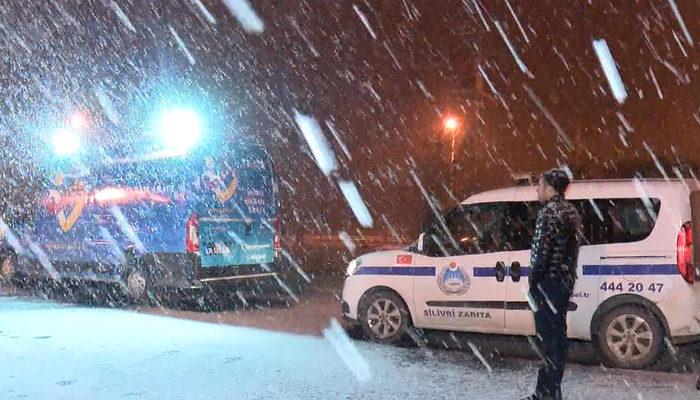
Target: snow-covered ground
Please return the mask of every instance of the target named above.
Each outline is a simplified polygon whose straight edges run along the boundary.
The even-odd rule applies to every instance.
[[[346,342],[339,329],[327,333],[325,338],[300,336],[276,332],[178,319],[123,310],[89,308],[0,296],[0,399],[309,399],[517,399],[528,393],[535,379],[536,365],[533,361],[508,359],[491,364],[492,374],[470,351],[462,352],[390,347],[361,342]],[[623,371],[571,365],[565,379],[566,399],[699,399],[700,393],[694,389],[695,376],[654,372]]]

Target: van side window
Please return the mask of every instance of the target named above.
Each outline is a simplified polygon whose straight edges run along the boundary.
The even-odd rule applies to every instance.
[[[424,229],[425,236],[426,255],[438,257],[466,254],[480,254],[507,251],[530,250],[538,212],[542,205],[538,202],[501,202],[459,206],[447,211],[443,217],[451,238],[446,235],[444,228],[434,220]],[[581,214],[583,225],[583,237],[582,246],[634,242],[646,239],[652,233],[661,205],[659,199],[649,198],[647,204],[640,198],[628,198],[626,199],[588,199],[571,201]],[[454,247],[452,240],[457,244],[458,248]]]
[[[467,207],[464,214],[460,234],[456,237],[462,250],[466,254],[480,254],[497,252],[509,250],[506,236],[504,233],[509,229],[508,206],[506,203],[489,203],[485,204],[478,204]]]
[[[606,199],[580,200],[575,202],[581,212],[584,225],[584,235],[589,245],[596,245],[618,243],[628,243],[640,241],[645,239],[652,233],[661,205],[659,199],[649,198],[647,204],[640,198],[630,198],[628,199]]]
[[[508,217],[504,231],[504,237],[508,251],[513,251],[530,250],[534,235],[537,216],[541,204],[530,202],[510,202],[508,209]]]
[[[440,257],[470,254],[482,254],[503,251],[507,250],[507,244],[504,239],[503,231],[507,224],[507,203],[484,203],[486,204],[463,205],[452,208],[444,213],[444,227],[435,216],[424,226],[423,231],[425,235],[424,243],[426,256]],[[446,226],[448,232],[444,231]]]
[[[504,251],[508,248],[503,232],[507,225],[507,203],[486,203],[454,207],[445,214],[445,224],[449,231],[450,237],[446,236],[442,227],[433,225],[425,235],[430,236],[429,241],[433,250],[440,249],[434,256],[470,254],[480,254]]]
[[[626,199],[598,199],[572,200],[571,203],[576,206],[581,214],[583,225],[583,237],[582,246],[618,243],[629,243],[644,240],[650,235],[655,225],[661,204],[658,198],[650,198],[647,204],[640,198],[628,198]],[[504,240],[508,251],[528,250],[531,245],[538,211],[543,206],[538,202],[511,202],[508,208],[508,217],[504,230]]]

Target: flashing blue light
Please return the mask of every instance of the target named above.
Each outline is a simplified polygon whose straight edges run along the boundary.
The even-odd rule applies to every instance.
[[[54,134],[52,140],[54,151],[57,155],[64,156],[72,155],[78,152],[81,146],[80,138],[75,132],[69,129],[63,128],[57,130]]]
[[[190,109],[184,109],[176,108],[174,109],[166,109],[162,114],[159,121],[158,130],[164,145],[170,150],[180,152],[186,152],[195,146],[201,135],[202,131],[202,123],[198,114],[194,111]]]

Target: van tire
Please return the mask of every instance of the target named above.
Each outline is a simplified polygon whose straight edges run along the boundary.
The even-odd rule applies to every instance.
[[[611,310],[601,319],[594,340],[605,365],[618,368],[631,369],[643,369],[653,364],[662,353],[664,340],[664,330],[658,318],[646,307],[635,305],[622,305]]]
[[[406,336],[407,330],[411,323],[410,319],[410,315],[403,299],[394,292],[387,289],[379,289],[364,295],[360,301],[358,318],[365,334],[368,338],[377,343],[392,344],[399,342]]]
[[[133,268],[128,273],[125,280],[127,293],[130,300],[135,303],[143,305],[148,304],[149,298],[150,285],[146,276],[137,268]]]
[[[11,253],[7,253],[0,256],[0,283],[10,286],[14,285],[17,277],[17,258],[15,254]]]

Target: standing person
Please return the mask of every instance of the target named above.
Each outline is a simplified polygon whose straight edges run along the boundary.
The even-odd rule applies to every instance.
[[[558,169],[553,169],[543,174],[540,179],[537,191],[539,200],[544,204],[538,215],[531,251],[531,269],[529,279],[529,295],[535,306],[534,310],[538,346],[544,359],[544,364],[539,371],[535,393],[526,399],[535,400],[562,400],[561,385],[564,371],[567,348],[566,321],[567,309],[577,276],[576,272],[581,226],[581,219],[577,209],[563,198],[570,181],[566,173]]]

